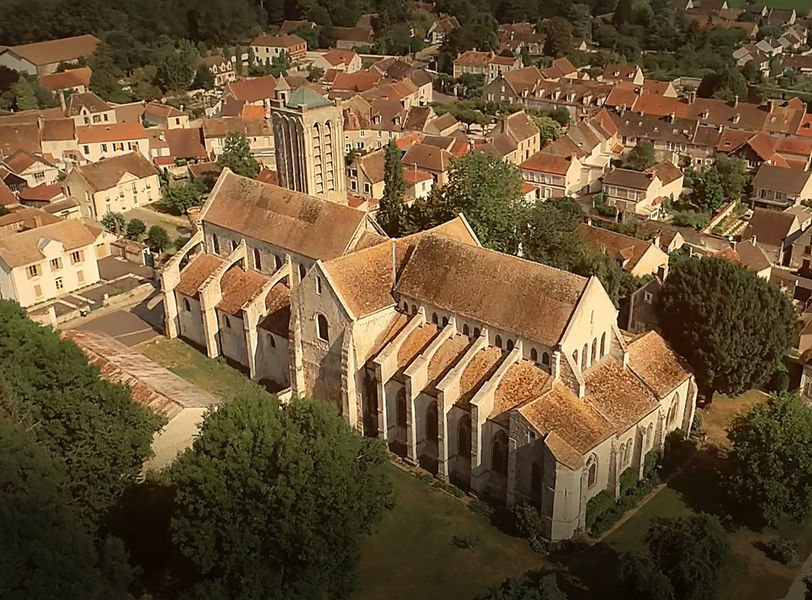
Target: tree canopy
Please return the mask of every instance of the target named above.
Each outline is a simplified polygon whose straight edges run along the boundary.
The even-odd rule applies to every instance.
[[[491,588],[483,594],[477,596],[476,600],[567,600],[567,595],[558,587],[555,574],[548,574],[536,580],[527,577],[513,578],[507,579],[499,585]]]
[[[177,488],[177,511],[171,525],[174,542],[195,567],[200,581],[190,597],[227,598],[346,598],[353,589],[361,536],[374,528],[385,506],[392,501],[392,488],[386,472],[388,462],[381,440],[363,437],[349,427],[330,404],[297,398],[284,406],[262,394],[239,396],[207,416],[193,447],[180,456],[170,471]]]
[[[0,597],[24,600],[39,600],[45,598],[58,598],[66,600],[125,600],[130,597],[127,590],[132,575],[121,541],[110,537],[98,548],[81,514],[65,491],[70,485],[63,468],[49,454],[43,445],[37,443],[31,434],[13,423],[7,416],[0,416],[0,508],[0,592]]]
[[[674,591],[674,597],[683,600],[713,600],[716,596],[719,574],[729,549],[726,533],[717,519],[711,515],[704,514],[692,517],[667,518],[657,517],[653,519],[646,537],[649,551],[654,563],[669,579]]]
[[[631,600],[675,600],[673,587],[669,579],[657,566],[649,554],[627,553],[621,558],[619,576],[625,594],[624,598]]]
[[[665,336],[694,369],[698,382],[710,392],[737,394],[766,382],[792,343],[797,329],[797,320],[791,301],[775,286],[741,267],[723,259],[707,257],[685,259],[674,264],[660,294],[657,307]]]
[[[249,143],[247,138],[244,133],[229,132],[224,139],[223,150],[217,160],[218,165],[224,168],[228,167],[236,174],[248,177],[255,178],[259,171],[259,166],[256,160],[251,153]]]
[[[655,164],[654,149],[652,143],[647,141],[640,141],[629,151],[624,160],[624,166],[631,169],[642,171],[650,167]]]
[[[731,495],[749,508],[755,510],[766,523],[773,525],[781,518],[787,517],[800,522],[812,514],[812,409],[794,394],[781,393],[773,396],[767,401],[757,405],[748,412],[735,418],[727,434],[733,445],[729,456],[734,469],[729,479]]]
[[[38,440],[64,468],[67,475],[66,490],[84,516],[95,523],[115,503],[126,487],[134,481],[144,460],[150,456],[152,437],[162,424],[162,419],[147,408],[134,402],[128,389],[100,378],[98,369],[88,363],[83,353],[71,342],[62,340],[52,328],[40,326],[30,320],[19,306],[8,301],[0,301],[0,380],[5,385],[12,413],[35,432]]]

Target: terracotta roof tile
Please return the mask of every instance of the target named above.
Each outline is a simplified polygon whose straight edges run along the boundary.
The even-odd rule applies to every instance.
[[[278,283],[269,290],[265,300],[267,315],[259,322],[258,326],[288,339],[289,334],[290,312],[290,289],[283,283]]]
[[[43,240],[51,240],[61,243],[66,251],[73,250],[94,244],[101,231],[78,220],[64,220],[9,236],[0,239],[0,259],[12,268],[27,265],[44,259],[44,255],[40,249],[40,245]]]
[[[657,408],[658,402],[653,393],[633,374],[612,357],[607,357],[589,369],[584,375],[586,387],[586,400],[617,428],[618,433],[624,431]]]
[[[488,346],[475,354],[466,366],[461,375],[459,386],[459,396],[455,404],[466,409],[469,405],[470,401],[483,383],[489,379],[497,370],[504,357],[502,350],[492,346]]]
[[[410,333],[403,342],[398,350],[397,359],[398,368],[402,370],[408,367],[417,356],[422,353],[432,340],[438,334],[438,329],[435,325],[429,324],[423,324]]]
[[[656,332],[650,331],[627,345],[629,356],[629,366],[635,374],[655,392],[659,398],[663,398],[691,376],[691,372],[681,359]]]
[[[540,396],[550,388],[551,380],[550,376],[533,362],[525,360],[520,360],[509,368],[500,381],[495,392],[493,409],[488,418],[497,419],[505,413],[523,404]]]
[[[223,275],[220,281],[222,297],[216,308],[225,313],[239,316],[242,309],[268,281],[268,277],[252,270],[246,271],[236,265],[229,268]]]
[[[196,297],[202,284],[222,265],[224,261],[216,255],[201,253],[194,257],[186,266],[180,274],[180,280],[178,284],[175,288],[175,291],[190,297]]]
[[[94,163],[74,167],[92,187],[96,191],[106,190],[116,186],[124,174],[128,173],[139,178],[144,178],[157,174],[155,167],[138,152],[133,152],[122,155],[106,158]]]
[[[428,387],[434,387],[463,355],[472,344],[468,336],[457,334],[446,340],[436,351],[429,362],[427,373]]]
[[[83,66],[72,69],[68,69],[62,72],[48,74],[40,76],[40,82],[42,86],[51,91],[89,86],[92,72],[89,67]]]

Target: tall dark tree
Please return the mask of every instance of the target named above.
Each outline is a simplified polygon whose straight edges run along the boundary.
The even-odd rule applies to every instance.
[[[284,406],[264,395],[238,397],[208,415],[192,448],[179,457],[170,474],[177,485],[177,513],[172,522],[173,537],[180,550],[193,564],[200,580],[189,598],[346,598],[353,589],[361,536],[374,528],[385,506],[391,504],[392,492],[384,446],[379,440],[362,437],[347,425],[332,406],[324,402],[295,399]]]
[[[732,424],[728,435],[734,447],[729,455],[734,468],[729,480],[731,495],[750,509],[755,509],[761,518],[772,526],[781,518],[787,517],[800,522],[812,514],[812,409],[795,395],[786,393],[772,396],[767,402],[757,405],[746,414],[737,417]]]
[[[54,330],[32,322],[17,304],[0,300],[0,379],[9,394],[13,412],[28,427],[35,431],[38,440],[65,469],[67,476],[65,488],[87,520],[97,523],[139,473],[143,461],[151,455],[152,436],[162,423],[162,419],[145,407],[134,402],[127,387],[110,383],[100,378],[98,369],[88,363],[83,353],[71,342],[62,340]]]
[[[767,382],[793,341],[797,330],[797,320],[791,300],[775,286],[729,261],[710,257],[682,260],[675,264],[664,284],[657,307],[665,336],[693,367],[699,383],[709,392],[737,394]]]
[[[22,600],[38,600],[46,598],[58,598],[66,600],[125,600],[130,597],[127,590],[132,575],[121,541],[111,538],[97,546],[82,517],[65,491],[69,484],[63,470],[43,446],[35,441],[31,434],[0,415],[0,540],[0,597]]]
[[[476,600],[567,600],[567,595],[558,587],[555,574],[549,574],[535,580],[527,577],[507,579],[499,585],[491,588],[483,594],[477,596]]]
[[[252,178],[256,177],[259,171],[259,166],[256,160],[251,153],[249,142],[245,134],[237,132],[229,132],[224,139],[223,150],[217,160],[218,165],[224,168],[229,168],[236,174]]]
[[[401,160],[400,151],[393,139],[389,141],[385,149],[384,180],[384,191],[377,215],[377,221],[387,234],[393,237],[403,236],[407,231],[407,212],[404,200],[406,188]]]
[[[655,162],[653,143],[644,140],[638,142],[627,154],[624,161],[624,166],[631,169],[642,171],[652,166]]]
[[[725,201],[725,192],[721,182],[719,173],[713,166],[697,173],[693,176],[693,190],[691,196],[691,203],[698,211],[711,214],[718,210]]]
[[[673,587],[675,597],[681,600],[713,600],[716,596],[720,572],[729,551],[729,546],[726,533],[717,519],[711,515],[703,514],[695,517],[666,518],[658,517],[652,520],[646,539],[650,553],[655,564],[669,579]]]
[[[669,578],[659,569],[650,556],[646,554],[627,553],[621,558],[619,574],[619,578],[625,594],[624,598],[631,600],[674,600],[674,590]]]
[[[545,55],[556,57],[563,56],[572,49],[573,43],[573,25],[562,17],[554,17],[544,22],[542,29],[545,36],[544,48],[543,48]]]

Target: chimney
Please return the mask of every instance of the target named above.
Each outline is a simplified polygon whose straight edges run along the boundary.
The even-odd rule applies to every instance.
[[[676,113],[672,112],[669,115],[668,120],[671,124],[672,123],[675,121],[675,114]]]
[[[42,226],[42,221],[40,216],[36,215],[33,219],[34,224],[34,228],[38,228]]]
[[[689,104],[691,104],[695,102],[696,98],[696,91],[693,90],[688,93],[688,100]]]
[[[63,115],[66,113],[66,104],[64,90],[59,90],[59,94],[60,104]]]

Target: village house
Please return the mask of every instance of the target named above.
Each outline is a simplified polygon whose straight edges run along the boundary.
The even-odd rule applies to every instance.
[[[564,156],[544,151],[540,151],[519,165],[523,180],[539,189],[538,195],[540,199],[547,199],[555,197],[574,197],[581,189],[581,164],[574,155]]]
[[[160,181],[156,168],[138,152],[131,152],[126,154],[104,159],[94,163],[74,167],[61,184],[67,196],[76,200],[80,205],[83,216],[100,221],[107,212],[124,212],[154,202],[160,198]]]
[[[464,74],[480,74],[484,76],[485,83],[489,83],[504,73],[521,68],[522,67],[521,58],[517,57],[507,57],[495,55],[493,52],[482,52],[473,50],[469,50],[459,55],[453,62],[453,76],[457,78]]]
[[[741,236],[741,241],[751,241],[757,243],[765,252],[771,263],[778,265],[788,265],[793,254],[798,258],[801,253],[793,252],[793,243],[802,233],[809,224],[809,216],[803,214],[799,219],[799,214],[791,210],[785,211],[763,208],[755,208],[751,217]]]
[[[170,129],[185,128],[189,126],[189,118],[187,114],[181,110],[172,106],[154,102],[150,102],[145,105],[143,116],[143,121],[149,124],[165,129]]]
[[[70,95],[66,101],[65,116],[70,117],[74,120],[76,126],[115,123],[117,122],[116,113],[115,109],[93,92],[86,92]]]
[[[339,72],[353,73],[360,70],[362,65],[360,56],[352,50],[331,49],[323,53],[316,55],[311,64],[316,67],[322,68],[325,72],[331,68]]]
[[[307,41],[294,34],[285,34],[281,35],[261,35],[255,38],[251,43],[251,49],[253,53],[254,64],[270,65],[273,59],[278,58],[284,53],[287,53],[292,61],[298,61],[305,57],[307,50]]]
[[[246,135],[252,154],[258,157],[268,157],[273,155],[274,147],[272,125],[264,120],[257,120],[243,119],[239,117],[223,117],[211,119],[202,119],[203,144],[210,158],[214,160],[222,153],[224,147],[225,139],[229,133],[241,133]]]
[[[516,165],[520,164],[539,151],[541,147],[541,141],[539,129],[525,111],[519,111],[500,119],[486,137],[485,143],[477,147],[477,149]]]
[[[150,136],[140,123],[129,123],[124,124],[97,125],[77,127],[76,132],[78,149],[84,161],[95,162],[102,159],[120,155],[135,151],[140,152],[145,158],[150,159]]]
[[[404,154],[401,160],[404,170],[410,169],[423,171],[431,175],[433,181],[433,185],[445,185],[448,181],[448,170],[454,157],[452,153],[444,148],[424,143],[415,143]]]
[[[731,246],[720,250],[712,255],[740,265],[766,281],[770,281],[773,266],[767,254],[755,238],[738,242],[732,242]]]
[[[223,95],[222,104],[232,100],[241,105],[261,106],[265,111],[266,118],[270,118],[270,101],[276,97],[277,84],[283,82],[283,77],[279,82],[272,76],[265,76],[230,82],[227,85]],[[233,114],[229,116],[237,116]]]
[[[19,72],[23,72],[33,75],[42,75],[54,73],[61,64],[75,64],[79,59],[89,57],[94,54],[100,42],[94,35],[81,35],[72,37],[7,47],[0,47],[0,65]]]
[[[636,216],[648,219],[658,219],[662,214],[662,202],[675,200],[681,195],[684,176],[682,172],[671,163],[666,161],[658,164],[644,172],[629,169],[615,168],[607,172],[602,179],[602,190],[605,195],[606,204],[617,209],[620,216],[624,221]]]
[[[604,67],[603,73],[600,78],[604,82],[616,84],[623,83],[631,83],[637,85],[643,85],[645,80],[644,74],[641,68],[637,65],[609,64]]]
[[[0,164],[12,173],[25,180],[28,187],[34,187],[43,184],[52,184],[57,180],[60,174],[58,167],[52,162],[39,154],[33,154],[23,150],[20,150],[4,158]]]
[[[236,80],[237,76],[234,63],[229,59],[220,54],[215,54],[205,57],[201,57],[198,62],[198,66],[208,70],[212,74],[214,81],[214,86],[219,88]]]
[[[448,34],[460,27],[459,22],[455,16],[443,16],[433,21],[426,33],[425,41],[430,44],[434,45],[438,45],[442,44]]]
[[[352,163],[347,168],[347,185],[349,194],[361,198],[366,201],[365,206],[369,209],[377,207],[377,201],[383,197],[385,186],[384,174],[385,170],[385,150],[381,149],[370,153],[355,156]],[[415,199],[427,197],[432,187],[433,179],[432,174],[421,170],[412,165],[403,169],[404,180],[407,186],[404,195],[406,204],[411,204]]]
[[[787,207],[796,206],[805,201],[812,200],[812,171],[808,171],[778,167],[768,164],[761,164],[752,182],[752,191],[751,204],[755,206],[782,210]]]
[[[102,229],[70,218],[8,235],[0,235],[0,298],[14,300],[25,308],[74,291],[99,281],[96,245],[103,234]]]
[[[91,68],[83,66],[59,72],[39,76],[40,84],[47,90],[53,93],[59,93],[68,92],[72,94],[83,93],[88,92],[92,73]]]
[[[333,27],[332,30],[336,47],[340,49],[349,50],[353,50],[357,48],[372,45],[375,41],[373,27],[357,26],[355,27]]]
[[[668,255],[664,252],[653,242],[621,234],[617,232],[583,223],[578,226],[578,234],[588,247],[604,253],[617,263],[619,267],[633,275],[639,277],[650,275],[656,275],[662,279],[667,276],[668,266]]]
[[[42,153],[54,157],[55,162],[65,169],[81,160],[76,135],[76,129],[74,120],[69,118],[43,120],[40,132]]]

